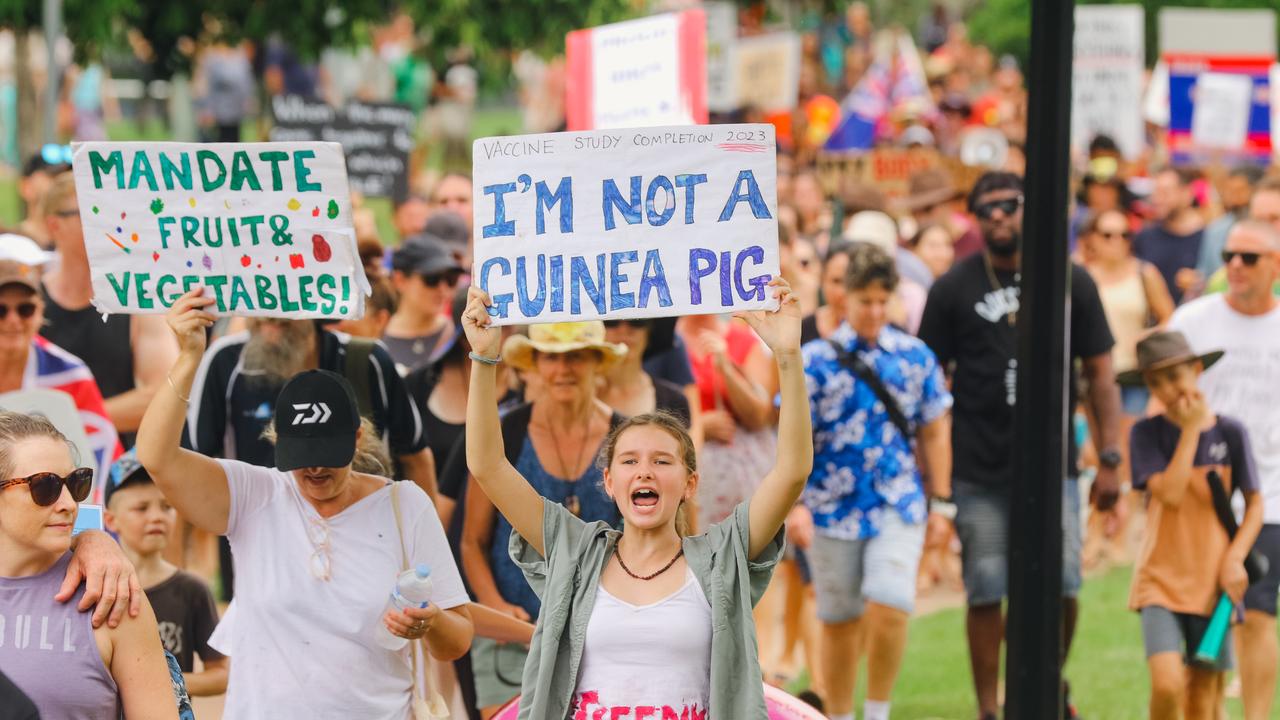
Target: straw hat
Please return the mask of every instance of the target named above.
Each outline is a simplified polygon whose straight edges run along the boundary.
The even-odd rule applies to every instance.
[[[1144,385],[1143,373],[1197,360],[1201,361],[1206,370],[1224,355],[1222,350],[1212,351],[1198,355],[1192,351],[1184,335],[1177,331],[1154,332],[1137,343],[1137,368],[1119,373],[1115,376],[1118,383],[1124,385]]]
[[[503,347],[503,358],[507,363],[520,370],[532,369],[534,362],[534,352],[558,354],[587,349],[599,351],[601,358],[601,371],[610,369],[624,358],[628,349],[625,345],[609,343],[605,339],[605,328],[602,321],[591,321],[538,324],[530,326],[528,335],[517,334],[510,337]]]

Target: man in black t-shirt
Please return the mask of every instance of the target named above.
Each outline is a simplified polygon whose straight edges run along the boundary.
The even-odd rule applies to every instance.
[[[235,459],[266,467],[274,466],[274,447],[261,436],[274,415],[276,397],[288,378],[307,369],[325,369],[345,376],[350,335],[321,329],[311,320],[250,319],[248,331],[219,338],[205,353],[192,387],[183,445],[208,456]],[[376,343],[367,357],[369,416],[399,466],[399,477],[418,484],[433,500],[436,496],[435,470],[420,417],[386,348]],[[222,562],[223,588],[227,599],[231,599],[231,565],[227,546],[224,541]]]
[[[954,523],[962,545],[962,564],[968,602],[967,626],[975,688],[982,718],[996,717],[1000,648],[1003,636],[1002,602],[1008,591],[1009,490],[1015,479],[1012,458],[1016,385],[1016,324],[1020,290],[1018,273],[1023,213],[1022,180],[1014,174],[991,172],[978,179],[968,201],[983,233],[986,249],[959,262],[932,286],[918,333],[951,373],[953,398],[953,495],[959,511]],[[1119,396],[1109,355],[1113,342],[1095,285],[1083,268],[1072,266],[1068,356],[1081,361],[1101,464],[1092,493],[1100,511],[1110,510],[1119,494],[1115,471],[1120,464]],[[1064,482],[1064,657],[1071,640],[1077,614],[1075,597],[1079,590],[1081,538],[1074,436],[1068,431],[1068,476]],[[1070,407],[1074,408],[1077,389],[1074,371],[1069,380]]]

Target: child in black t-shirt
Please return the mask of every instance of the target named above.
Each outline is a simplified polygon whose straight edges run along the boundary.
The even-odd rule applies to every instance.
[[[189,693],[193,696],[219,695],[226,691],[229,660],[207,644],[219,618],[212,594],[203,580],[174,566],[162,557],[176,522],[176,513],[131,451],[113,465],[105,493],[106,510],[104,517],[108,529],[117,534],[123,550],[137,570],[139,580],[155,613],[164,648],[178,660]],[[203,672],[194,672],[194,657],[198,654],[203,664]]]

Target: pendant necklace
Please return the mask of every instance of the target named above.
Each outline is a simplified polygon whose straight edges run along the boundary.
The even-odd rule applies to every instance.
[[[984,265],[991,288],[999,293],[1003,296],[1005,288],[996,275],[994,267],[989,252],[984,249],[983,254]],[[1016,326],[1016,320],[1017,310],[1010,305],[1010,309],[1006,314],[1006,319],[1008,324],[1011,328]],[[1010,287],[1016,288],[1020,280],[1020,273],[1015,272],[1014,279],[1014,285]]]
[[[627,575],[636,580],[647,581],[651,580],[662,574],[672,567],[683,554],[684,550],[682,545],[674,557],[663,567],[650,575],[644,576],[637,575],[628,568],[621,556],[619,544],[614,553],[621,567]]]

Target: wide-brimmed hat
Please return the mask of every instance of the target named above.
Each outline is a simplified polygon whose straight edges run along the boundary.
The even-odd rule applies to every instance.
[[[1207,369],[1219,360],[1225,354],[1221,349],[1200,354],[1194,352],[1183,334],[1177,331],[1164,331],[1154,333],[1140,340],[1137,345],[1137,368],[1117,374],[1117,382],[1124,385],[1144,385],[1143,373],[1197,360]]]
[[[528,335],[518,334],[511,336],[503,346],[503,358],[507,363],[520,370],[527,370],[533,367],[534,352],[557,354],[587,349],[599,352],[601,356],[601,370],[608,370],[626,357],[627,349],[625,345],[609,343],[605,339],[605,328],[602,321],[591,321],[538,324],[530,326]]]
[[[897,225],[893,218],[885,213],[876,211],[864,211],[853,215],[842,235],[843,239],[853,242],[865,242],[878,246],[892,255],[895,251],[899,244],[899,234]]]
[[[960,196],[960,192],[946,171],[938,168],[927,168],[911,175],[908,182],[908,195],[899,202],[900,208],[905,211],[913,211],[951,201]]]

